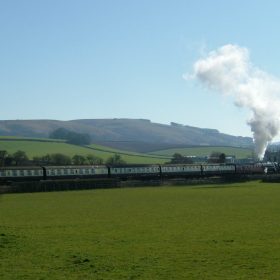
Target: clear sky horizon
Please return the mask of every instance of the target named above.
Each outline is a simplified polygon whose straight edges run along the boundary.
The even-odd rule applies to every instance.
[[[184,80],[183,75],[192,72],[193,65],[203,54],[227,44],[235,44],[250,50],[250,60],[255,66],[276,77],[280,77],[279,37],[277,33],[280,22],[280,1],[221,1],[191,1],[175,0],[171,1],[123,0],[114,1],[64,0],[23,0],[0,1],[0,68],[1,120],[16,119],[55,119],[60,120],[112,118],[138,118],[149,119],[153,122],[168,124],[172,122],[204,128],[212,128],[231,135],[252,136],[250,128],[246,123],[250,116],[250,111],[235,106],[232,99],[203,88],[196,80]]]

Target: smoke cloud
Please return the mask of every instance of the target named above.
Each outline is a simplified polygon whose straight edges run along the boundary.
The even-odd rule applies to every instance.
[[[246,122],[250,125],[254,140],[256,153],[261,160],[264,156],[265,150],[268,144],[280,131],[280,80],[275,78],[254,66],[250,61],[248,49],[235,45],[228,44],[210,52],[207,56],[196,61],[193,66],[193,72],[191,76],[183,76],[187,79],[197,79],[206,87],[211,90],[217,91],[223,94],[232,95],[234,98],[236,106],[249,108],[252,113],[252,117]]]

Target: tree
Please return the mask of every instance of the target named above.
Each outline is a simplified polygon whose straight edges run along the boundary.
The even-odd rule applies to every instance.
[[[51,164],[51,155],[49,154],[47,154],[43,156],[34,156],[33,159],[33,163],[36,165],[47,165]]]
[[[86,158],[89,164],[92,165],[98,165],[103,164],[103,159],[100,158],[90,154],[86,156]]]
[[[85,165],[86,163],[86,158],[84,156],[80,155],[74,155],[72,158],[72,163],[75,165]]]
[[[39,165],[43,164],[42,159],[42,157],[38,156],[34,156],[32,159],[32,160],[34,164],[35,165]]]
[[[4,164],[5,166],[9,166],[13,165],[14,160],[12,155],[8,155],[5,159]]]
[[[119,165],[126,164],[126,163],[121,157],[119,154],[114,154],[114,155],[107,159],[106,164],[111,165]]]
[[[208,159],[208,163],[225,163],[226,159],[226,155],[224,153],[218,152],[212,152]]]
[[[1,150],[0,153],[0,166],[4,166],[5,164],[5,160],[8,156],[8,154],[6,150]]]
[[[12,155],[13,160],[15,163],[15,165],[21,165],[26,164],[26,163],[28,160],[28,158],[25,152],[20,150],[19,150]]]
[[[181,163],[182,162],[184,158],[181,154],[177,153],[175,153],[174,155],[173,153],[173,158],[171,159],[171,163],[177,164],[175,163]]]
[[[45,156],[42,156],[42,163],[46,164],[48,164],[46,165],[51,164],[51,162],[52,158],[50,154],[46,154]]]
[[[67,141],[67,143],[79,145],[86,145],[90,144],[91,140],[90,135],[85,133],[79,133],[68,130],[64,128],[59,128],[50,133],[49,137],[55,139],[63,139]]]
[[[69,132],[67,140],[67,143],[78,145],[86,145],[90,144],[91,140],[89,135],[84,133],[80,134],[82,133]]]
[[[219,162],[221,163],[225,163],[226,161],[226,155],[223,153],[222,152],[219,156]]]
[[[191,158],[182,156],[180,153],[175,153],[173,156],[173,157],[170,162],[170,163],[175,164],[192,164],[193,162],[193,160]]]
[[[69,132],[70,131],[64,128],[59,128],[55,130],[50,133],[49,138],[56,139],[67,139],[67,137]]]
[[[50,157],[50,164],[59,165],[71,165],[72,162],[70,157],[59,153],[54,153],[56,154],[51,154]]]

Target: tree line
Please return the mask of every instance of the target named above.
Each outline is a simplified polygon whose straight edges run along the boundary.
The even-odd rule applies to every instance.
[[[193,164],[194,162],[192,157],[184,156],[179,153],[175,153],[169,163],[174,164]],[[224,153],[218,152],[212,152],[207,159],[207,163],[225,163],[226,161],[226,156]]]
[[[1,150],[0,153],[0,166],[13,166],[36,165],[102,165],[100,164],[117,165],[126,164],[119,154],[115,154],[110,157],[105,161],[101,158],[91,154],[85,156],[77,154],[71,157],[60,153],[47,154],[42,156],[34,156],[31,160],[24,151],[19,150],[14,153],[10,154],[5,150]]]
[[[1,150],[0,153],[0,166],[13,166],[36,165],[100,165],[104,164],[113,165],[121,165],[126,163],[119,154],[115,154],[110,157],[105,161],[103,159],[92,154],[89,154],[85,156],[77,154],[71,157],[67,155],[60,153],[47,154],[42,156],[34,156],[31,160],[24,151],[19,150],[14,153],[10,154],[5,150]],[[193,158],[184,156],[176,152],[169,163],[174,164],[193,164]],[[216,152],[212,152],[207,161],[209,163],[225,163],[226,157],[224,153]]]

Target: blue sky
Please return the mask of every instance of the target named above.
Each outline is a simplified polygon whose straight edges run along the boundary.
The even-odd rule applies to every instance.
[[[216,128],[222,132],[234,135],[251,136],[250,128],[245,124],[250,114],[247,110],[235,107],[231,99],[205,89],[196,81],[187,81],[182,77],[186,73],[191,73],[193,64],[201,55],[226,44],[235,44],[249,49],[252,63],[261,69],[280,78],[280,38],[278,32],[280,21],[279,13],[280,1],[221,1],[140,0],[90,0],[34,0],[0,1],[0,84],[1,104],[0,119],[51,119],[66,120],[88,118],[142,118],[161,123],[177,122],[182,124],[206,128]]]

